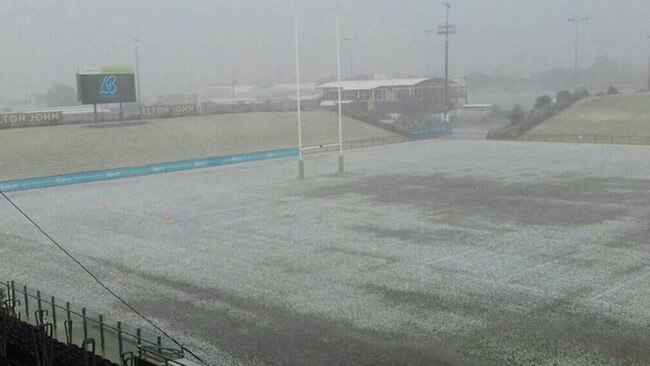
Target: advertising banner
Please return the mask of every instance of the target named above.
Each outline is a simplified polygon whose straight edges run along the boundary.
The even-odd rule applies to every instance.
[[[171,117],[175,117],[197,115],[198,113],[196,105],[192,104],[183,104],[181,105],[157,105],[141,107],[140,110],[140,114],[143,119],[164,118]]]
[[[63,113],[60,111],[47,111],[45,112],[32,112],[22,113],[0,114],[0,128],[28,127],[35,126],[41,126],[56,125],[62,122],[63,118]]]

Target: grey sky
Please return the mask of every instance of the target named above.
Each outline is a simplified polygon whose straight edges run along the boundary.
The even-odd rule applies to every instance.
[[[18,94],[24,91],[42,91],[57,81],[74,85],[74,75],[77,67],[118,64],[133,64],[132,36],[141,39],[141,61],[144,93],[151,94],[195,88],[199,84],[227,83],[229,79],[228,14],[232,13],[235,77],[240,84],[292,82],[293,78],[293,8],[300,16],[303,80],[313,81],[335,75],[334,13],[340,13],[342,34],[356,37],[353,54],[354,72],[387,75],[420,75],[426,73],[427,38],[423,30],[445,22],[442,1],[420,0],[241,0],[110,0],[4,0],[3,7],[6,13],[0,32],[2,43],[0,83],[2,95]],[[650,0],[452,0],[452,22],[457,24],[459,32],[452,37],[452,75],[499,69],[527,74],[558,66],[571,67],[573,58],[573,27],[565,20],[570,16],[589,16],[592,20],[583,26],[581,54],[585,65],[597,54],[605,54],[617,60],[641,65],[647,59],[650,30]],[[433,73],[440,74],[443,66],[443,39],[434,34],[431,44]],[[348,52],[345,44],[342,53],[344,75],[348,67]]]

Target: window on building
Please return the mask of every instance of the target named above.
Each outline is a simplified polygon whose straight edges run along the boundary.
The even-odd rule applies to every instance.
[[[413,97],[414,93],[414,89],[412,88],[399,88],[394,91],[396,99],[408,99]]]

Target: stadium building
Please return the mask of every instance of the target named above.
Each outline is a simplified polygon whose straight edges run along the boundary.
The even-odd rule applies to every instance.
[[[410,78],[406,79],[366,80],[354,80],[321,84],[317,88],[323,91],[323,99],[320,106],[327,107],[337,106],[338,100],[338,90],[340,86],[342,93],[342,102],[348,109],[358,112],[400,113],[411,112],[434,113],[443,111],[445,100],[445,79],[439,78]],[[463,84],[449,80],[449,101],[452,106],[458,105],[458,101],[467,98],[467,89]]]

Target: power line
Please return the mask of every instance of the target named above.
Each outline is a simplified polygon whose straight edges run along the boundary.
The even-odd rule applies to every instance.
[[[76,263],[80,267],[96,282],[111,295],[133,312],[139,316],[158,331],[171,340],[184,351],[188,353],[204,365],[208,365],[206,362],[167,333],[164,330],[133,307],[106,285],[94,274],[68,251],[48,234],[42,227],[38,224],[3,192],[0,189],[0,195],[8,202],[34,226],[40,232],[66,255]]]

